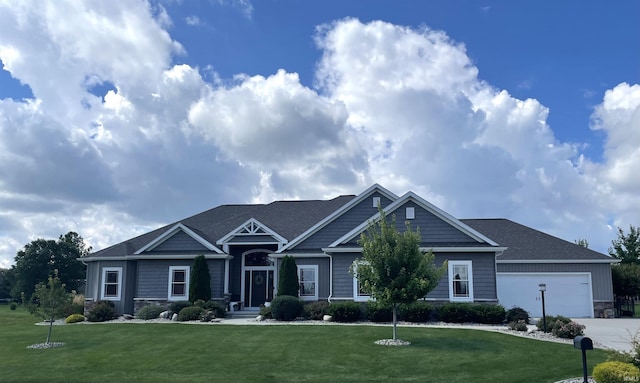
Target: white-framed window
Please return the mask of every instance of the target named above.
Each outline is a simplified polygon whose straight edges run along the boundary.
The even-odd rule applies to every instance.
[[[374,208],[378,208],[380,205],[380,197],[373,197],[373,206]]]
[[[409,220],[415,219],[415,208],[413,207],[407,207],[406,210],[406,219]]]
[[[300,299],[305,300],[318,300],[318,288],[317,284],[318,278],[318,265],[297,265],[298,272],[299,286],[299,295]]]
[[[171,266],[169,269],[168,298],[169,301],[184,301],[188,300],[189,296],[189,290],[190,266]]]
[[[372,300],[369,293],[364,291],[360,282],[357,277],[358,267],[366,266],[368,264],[362,261],[360,262],[354,262],[353,269],[354,273],[353,282],[353,300],[357,302],[362,302]]]
[[[101,299],[105,300],[116,301],[121,301],[122,277],[122,267],[104,267],[102,270],[102,276]]]
[[[472,261],[448,261],[448,268],[449,292],[450,301],[460,301],[473,302],[474,298],[473,293],[473,282]]]

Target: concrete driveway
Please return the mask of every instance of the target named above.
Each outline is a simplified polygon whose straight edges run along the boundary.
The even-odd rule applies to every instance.
[[[585,335],[592,339],[596,343],[607,348],[614,349],[620,351],[631,351],[631,339],[637,333],[640,339],[640,318],[617,318],[613,319],[587,318],[576,318],[572,320],[586,326]]]

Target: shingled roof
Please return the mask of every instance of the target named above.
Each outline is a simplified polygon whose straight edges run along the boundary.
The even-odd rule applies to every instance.
[[[212,244],[253,217],[289,241],[301,234],[355,197],[351,195],[343,195],[330,200],[278,201],[267,204],[223,205],[172,223],[142,235],[93,253],[91,257],[101,257],[131,255],[179,223],[187,227]]]
[[[606,255],[520,224],[506,219],[462,219],[461,221],[492,239],[502,246],[507,246],[507,250],[497,257],[497,261],[556,261],[564,260],[572,262],[578,261],[591,262],[615,262],[616,260]]]

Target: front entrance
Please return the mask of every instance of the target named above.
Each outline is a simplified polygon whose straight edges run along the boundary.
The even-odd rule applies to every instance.
[[[274,272],[275,268],[272,262],[268,257],[269,253],[262,251],[252,251],[243,255],[243,290],[244,306],[248,308],[259,308],[263,303],[273,300],[274,282]]]

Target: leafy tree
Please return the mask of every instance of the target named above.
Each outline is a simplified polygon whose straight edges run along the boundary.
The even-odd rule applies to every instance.
[[[430,252],[422,253],[419,248],[421,239],[419,230],[413,231],[407,221],[405,230],[402,234],[397,230],[394,215],[390,224],[383,210],[380,208],[380,218],[377,224],[370,226],[367,232],[362,234],[359,243],[362,247],[362,259],[357,259],[350,272],[357,278],[364,290],[380,303],[390,305],[393,310],[393,339],[397,340],[397,309],[400,304],[408,304],[426,296],[430,291],[434,289],[446,270],[446,262],[438,269],[434,263],[434,255]]]
[[[189,299],[192,303],[199,299],[208,302],[211,298],[210,276],[210,272],[204,255],[199,255],[194,260],[190,276],[189,293]]]
[[[622,263],[617,265],[612,266],[612,278],[614,294],[619,297],[634,297],[640,295],[640,265],[633,263]]]
[[[299,295],[299,283],[297,271],[297,266],[294,258],[290,256],[284,256],[282,259],[280,268],[279,272],[278,289],[278,295],[286,295],[298,297]]]
[[[13,275],[12,270],[8,269],[0,269],[0,299],[6,299],[11,297],[11,290],[13,279]]]
[[[15,264],[11,270],[14,278],[11,294],[14,298],[19,298],[23,292],[28,297],[32,295],[36,284],[47,281],[49,277],[54,275],[54,270],[58,271],[58,276],[68,289],[75,290],[81,285],[85,277],[85,266],[76,259],[88,254],[92,249],[86,246],[81,236],[74,232],[70,232],[65,235],[61,235],[57,241],[53,240],[37,239],[25,245],[23,249],[19,250],[15,258]]]
[[[48,283],[38,283],[35,287],[35,291],[28,305],[29,311],[33,314],[40,317],[49,322],[48,334],[46,340],[46,345],[50,342],[53,324],[54,320],[65,317],[65,307],[70,304],[72,299],[71,295],[65,290],[65,286],[55,272],[54,276],[48,278]]]
[[[582,246],[586,248],[590,247],[589,246],[589,243],[587,239],[581,238],[574,241],[576,245]]]
[[[617,239],[612,241],[613,247],[609,248],[609,254],[613,257],[620,259],[622,264],[633,263],[640,264],[640,227],[635,227],[631,225],[630,226],[629,234],[625,234],[622,228],[618,228],[618,232]]]

